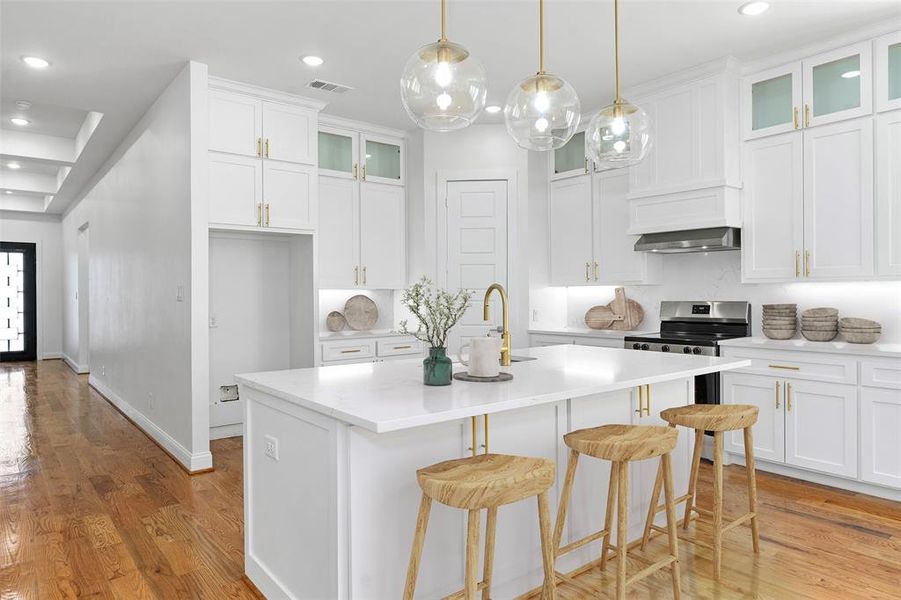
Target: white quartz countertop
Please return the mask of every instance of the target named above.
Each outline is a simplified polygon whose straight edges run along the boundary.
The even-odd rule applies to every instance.
[[[751,361],[569,345],[514,350],[513,356],[532,356],[538,360],[520,362],[501,369],[515,375],[512,381],[497,383],[473,383],[454,380],[451,385],[438,387],[422,385],[422,359],[309,368],[237,375],[236,379],[242,385],[377,433],[394,431],[613,391],[705,374],[750,366]],[[465,370],[462,365],[454,364],[454,371]]]
[[[840,340],[825,342],[810,341],[805,339],[773,340],[765,337],[743,337],[720,341],[719,346],[780,350],[821,352],[830,353],[873,356],[891,358],[901,358],[901,343],[892,343],[855,344]]]
[[[391,330],[376,330],[362,331],[346,330],[337,332],[321,332],[319,337],[320,341],[360,340],[365,339],[393,337],[410,337],[404,334]]]
[[[617,338],[621,339],[627,336],[640,335],[644,335],[657,332],[657,329],[651,330],[633,330],[629,331],[611,330],[597,330],[588,328],[576,327],[555,327],[537,328],[528,329],[528,334],[557,335],[608,338]]]

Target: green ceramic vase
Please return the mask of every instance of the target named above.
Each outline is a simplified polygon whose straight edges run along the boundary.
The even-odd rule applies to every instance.
[[[423,380],[425,385],[437,386],[450,385],[452,381],[452,360],[446,355],[446,348],[442,347],[431,347],[429,350],[429,356],[423,360]]]

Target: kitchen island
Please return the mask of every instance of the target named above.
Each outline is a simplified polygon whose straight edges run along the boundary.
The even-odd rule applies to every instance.
[[[568,453],[561,436],[572,430],[610,423],[661,424],[660,410],[693,402],[693,376],[748,366],[748,361],[568,345],[514,351],[515,356],[528,359],[503,368],[515,378],[499,384],[455,382],[445,387],[424,387],[420,359],[238,375],[241,398],[245,399],[244,462],[245,573],[268,598],[381,600],[401,597],[420,494],[414,473],[419,467],[484,451],[545,457],[558,462],[558,484],[550,491],[553,512]],[[512,597],[538,585],[542,579],[539,537],[534,502],[524,502],[500,508],[498,519],[493,594],[497,598]],[[416,596],[431,599],[449,594],[462,586],[465,532],[464,512],[435,504],[431,512]],[[601,527],[610,465],[602,461],[585,460],[579,470],[563,544]],[[640,535],[657,467],[655,460],[633,464],[630,495],[630,540]],[[680,441],[672,456],[677,495],[687,488],[692,432],[680,430]],[[565,571],[587,561],[599,551],[593,544],[561,559],[557,569]]]

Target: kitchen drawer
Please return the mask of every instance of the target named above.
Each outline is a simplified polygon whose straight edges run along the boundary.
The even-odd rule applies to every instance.
[[[740,372],[785,378],[814,380],[823,382],[857,384],[857,360],[852,357],[814,352],[782,351],[735,347],[723,347],[722,356],[727,358],[751,360],[751,366],[735,371]]]
[[[407,338],[399,338],[395,339],[386,339],[377,341],[377,356],[381,357],[385,357],[403,355],[419,355],[422,351],[422,346],[419,340]]]
[[[894,389],[901,389],[901,359],[875,358],[861,359],[861,384],[865,386]]]
[[[371,358],[375,356],[375,340],[362,340],[358,341],[329,342],[322,344],[322,361],[326,362],[344,360]]]

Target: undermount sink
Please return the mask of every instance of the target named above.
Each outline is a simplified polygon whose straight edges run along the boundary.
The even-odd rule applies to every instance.
[[[511,363],[524,362],[528,361],[537,360],[537,357],[523,356],[511,356],[510,359]]]

